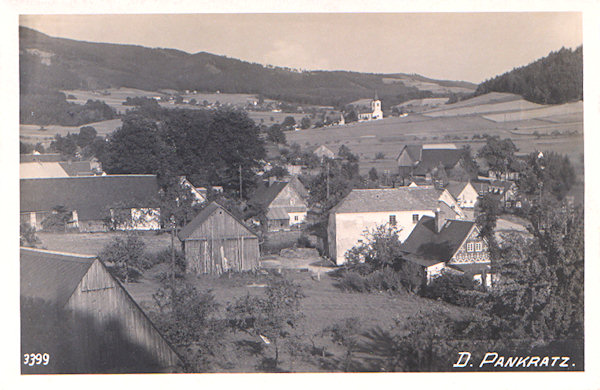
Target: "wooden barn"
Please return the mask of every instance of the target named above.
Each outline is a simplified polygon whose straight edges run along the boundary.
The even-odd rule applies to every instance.
[[[229,271],[244,271],[257,269],[259,265],[259,240],[257,234],[248,228],[245,224],[216,202],[212,202],[201,210],[199,214],[182,229],[178,235],[183,244],[186,262],[186,272],[197,274],[218,274]]]
[[[23,353],[44,352],[49,354],[49,364],[24,368],[22,373],[109,373],[174,372],[181,363],[180,358],[142,310],[124,288],[109,272],[103,263],[95,257],[27,248],[20,248],[21,346]]]

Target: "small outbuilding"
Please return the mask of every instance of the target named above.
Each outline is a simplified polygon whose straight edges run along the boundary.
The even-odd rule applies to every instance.
[[[258,235],[249,228],[240,220],[215,201],[208,205],[191,221],[179,232],[178,237],[182,241],[186,264],[186,272],[196,274],[220,274],[227,271],[245,271],[258,269],[260,253]]]

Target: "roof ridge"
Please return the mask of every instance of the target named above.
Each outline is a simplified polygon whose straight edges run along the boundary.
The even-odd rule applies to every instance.
[[[52,254],[71,257],[76,257],[89,259],[98,257],[96,255],[78,254],[79,253],[66,252],[56,251],[38,248],[25,247],[21,246],[20,249],[21,250],[29,251],[33,252],[42,253]]]

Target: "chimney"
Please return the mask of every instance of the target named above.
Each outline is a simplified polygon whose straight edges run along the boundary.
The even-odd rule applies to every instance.
[[[439,233],[440,232],[442,228],[444,223],[441,211],[439,207],[438,207],[435,212],[435,227],[436,233]]]

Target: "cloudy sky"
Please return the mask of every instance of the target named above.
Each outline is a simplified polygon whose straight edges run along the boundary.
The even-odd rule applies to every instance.
[[[19,23],[53,36],[90,41],[135,44],[151,47],[175,48],[191,53],[203,51],[253,62],[305,69],[344,70],[381,73],[417,73],[434,78],[470,81],[476,83],[532,61],[562,47],[575,47],[582,44],[582,19],[580,13],[350,13],[224,14],[116,15],[21,15]]]

